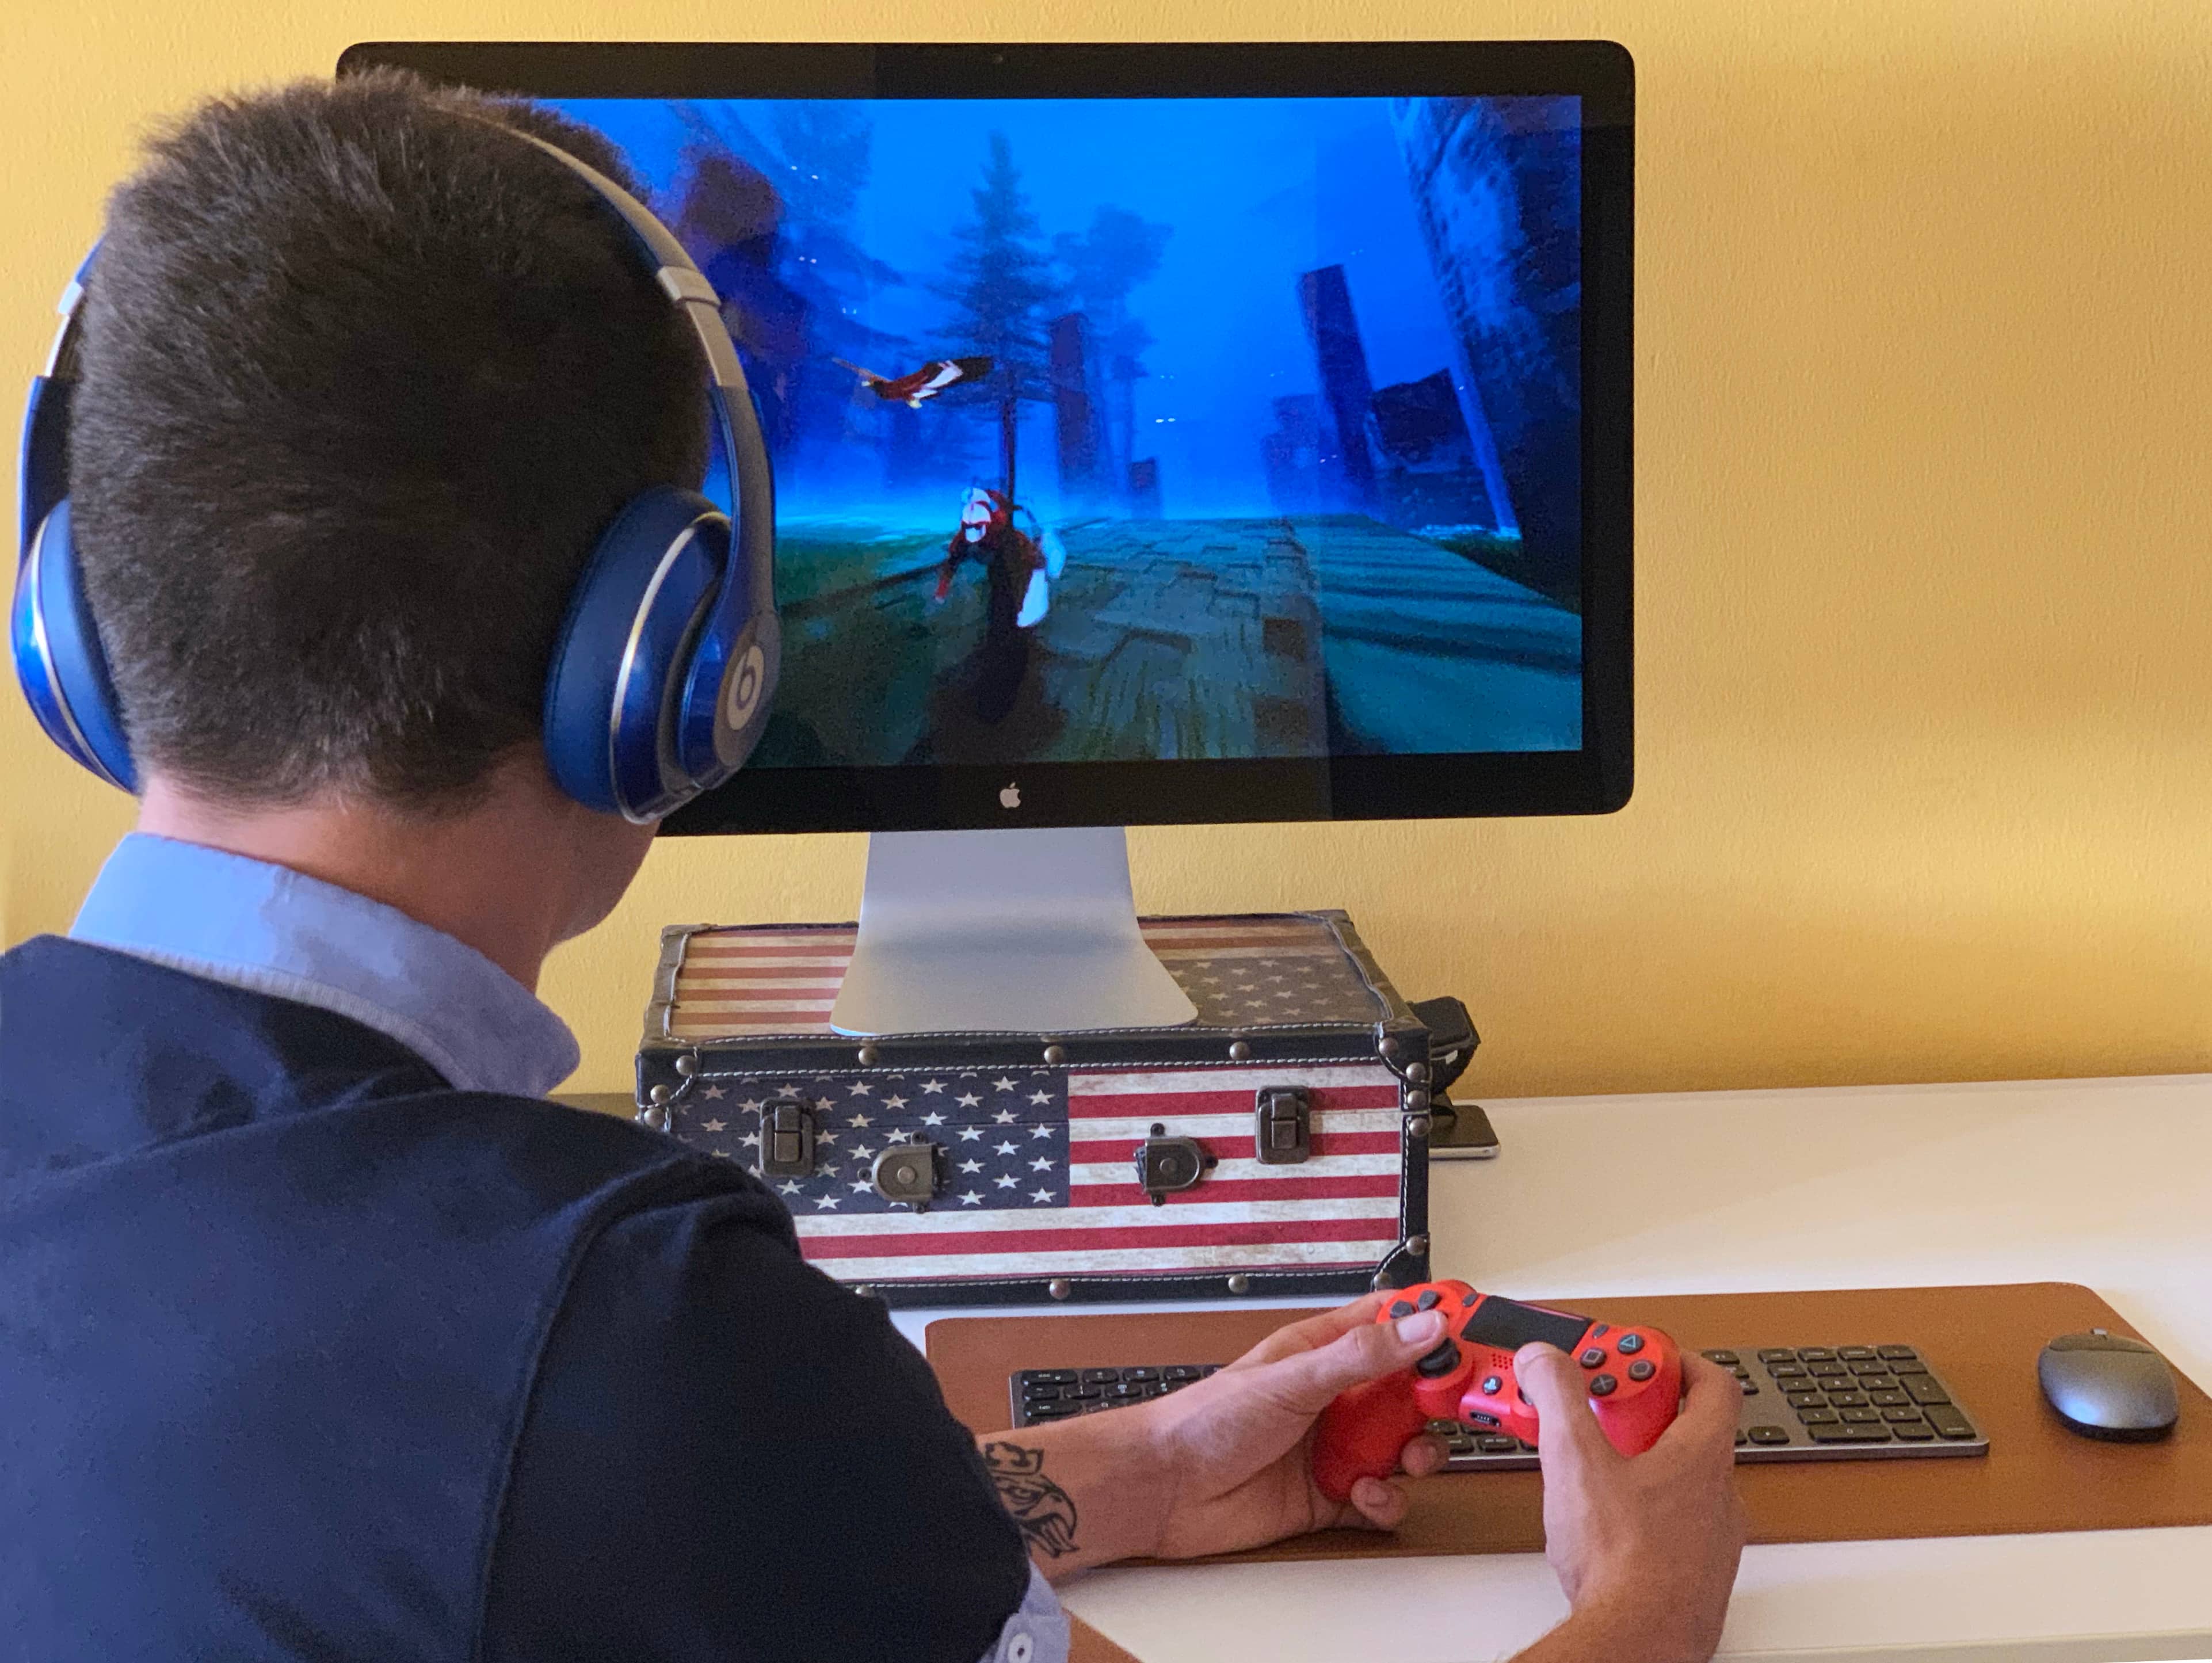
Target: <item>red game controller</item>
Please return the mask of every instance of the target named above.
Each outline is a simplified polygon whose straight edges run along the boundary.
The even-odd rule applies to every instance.
[[[1514,1353],[1533,1340],[1553,1344],[1581,1365],[1593,1411],[1609,1441],[1626,1456],[1650,1449],[1677,1415],[1682,1389],[1680,1353],[1668,1335],[1644,1326],[1618,1326],[1480,1293],[1464,1283],[1443,1279],[1403,1289],[1376,1313],[1376,1322],[1390,1322],[1440,1305],[1448,1315],[1444,1338],[1407,1371],[1356,1387],[1331,1402],[1319,1419],[1314,1448],[1314,1476],[1324,1494],[1341,1502],[1360,1477],[1387,1477],[1398,1470],[1403,1448],[1433,1420],[1450,1420],[1536,1443],[1538,1413],[1519,1392],[1514,1372]]]

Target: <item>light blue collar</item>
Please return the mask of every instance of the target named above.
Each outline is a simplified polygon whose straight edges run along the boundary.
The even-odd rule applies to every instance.
[[[71,928],[70,937],[229,985],[305,1004],[353,1019],[405,1045],[459,1089],[541,1096],[576,1069],[580,1052],[567,1025],[521,985],[474,949],[389,907],[286,868],[213,848],[144,834],[125,837],[103,867]]]

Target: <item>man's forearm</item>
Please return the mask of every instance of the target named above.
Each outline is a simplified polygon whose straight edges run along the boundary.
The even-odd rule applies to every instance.
[[[1048,1580],[1057,1581],[1077,1570],[1152,1551],[1172,1491],[1171,1476],[1164,1472],[1147,1431],[1148,1417],[1132,1408],[1042,1426],[984,1435],[977,1441],[1002,1503],[1021,1530],[1033,1561]]]

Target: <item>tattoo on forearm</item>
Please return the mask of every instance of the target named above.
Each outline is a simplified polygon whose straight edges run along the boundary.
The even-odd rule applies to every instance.
[[[1041,1472],[1045,1452],[1000,1441],[984,1444],[981,1454],[1005,1508],[1014,1520],[1030,1547],[1055,1559],[1075,1551],[1078,1518],[1075,1504],[1064,1490]]]

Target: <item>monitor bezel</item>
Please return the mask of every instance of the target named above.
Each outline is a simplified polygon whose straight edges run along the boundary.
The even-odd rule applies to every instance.
[[[680,835],[1397,819],[1608,813],[1626,804],[1633,787],[1632,433],[1633,63],[1625,48],[1607,41],[1104,44],[367,42],[348,47],[337,65],[341,76],[382,65],[411,70],[434,82],[531,98],[1084,98],[1565,94],[1583,100],[1583,746],[1578,750],[1235,759],[750,769],[673,815],[662,829]]]

